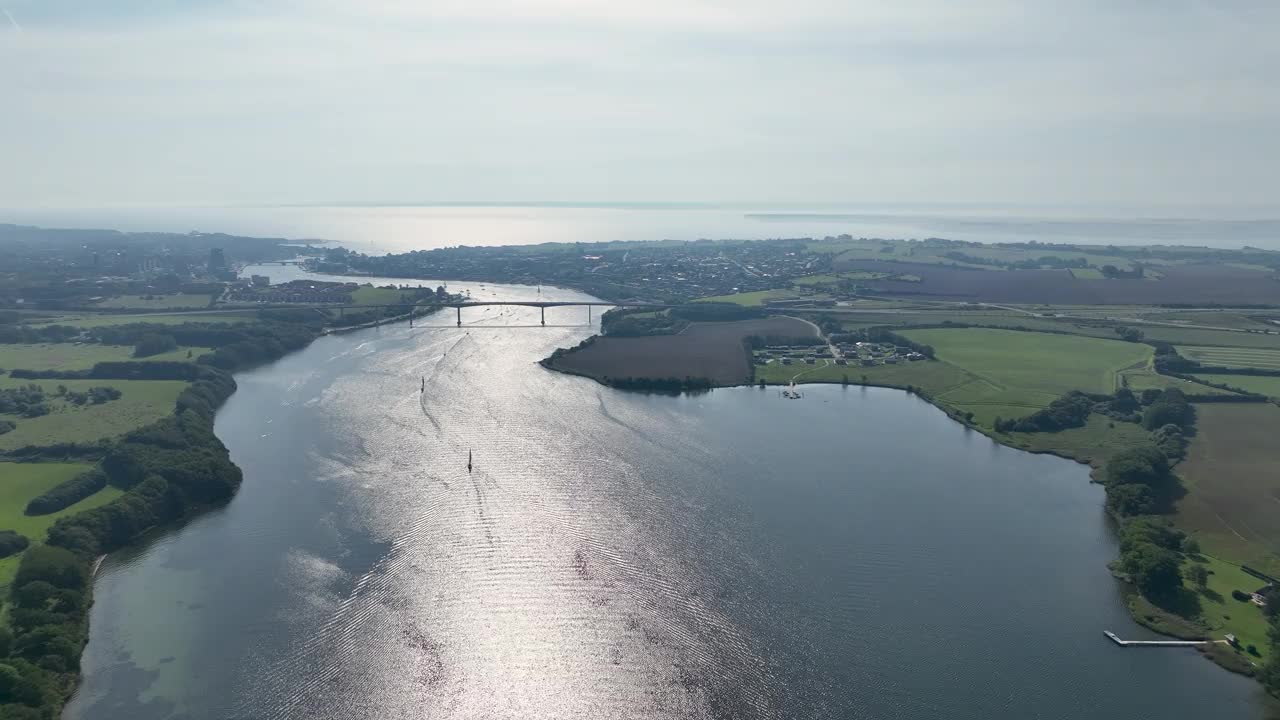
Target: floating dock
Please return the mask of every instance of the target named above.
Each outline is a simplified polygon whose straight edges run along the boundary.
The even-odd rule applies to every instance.
[[[1158,647],[1193,647],[1211,644],[1224,641],[1198,640],[1123,640],[1111,631],[1107,630],[1103,633],[1118,645],[1126,647],[1131,646]]]

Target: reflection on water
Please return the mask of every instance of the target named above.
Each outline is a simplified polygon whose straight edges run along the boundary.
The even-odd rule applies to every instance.
[[[537,309],[472,309],[463,329],[386,327],[326,339],[274,365],[238,376],[240,390],[219,414],[216,428],[245,472],[245,487],[228,506],[108,561],[98,580],[83,687],[65,716],[79,720],[118,718],[948,718],[1257,717],[1253,686],[1184,650],[1129,652],[1107,643],[1101,630],[1144,636],[1125,615],[1104,564],[1115,555],[1097,489],[1079,464],[1007,450],[957,425],[918,398],[885,389],[811,388],[802,402],[781,402],[773,391],[744,388],[674,398],[623,393],[539,368],[536,360],[585,336],[585,328],[479,329],[496,323],[535,324]],[[538,289],[488,286],[486,292],[529,298]],[[544,288],[556,299],[581,296]]]
[[[1022,242],[1083,243],[1099,245],[1190,244],[1237,248],[1247,245],[1276,250],[1280,229],[1280,207],[1227,210],[1220,208],[1037,208],[958,206],[910,207],[898,205],[845,208],[749,206],[737,207],[619,206],[570,207],[528,206],[473,206],[120,208],[3,211],[4,221],[53,227],[112,228],[126,231],[209,232],[336,241],[362,252],[386,253],[465,245],[503,245],[574,242],[722,239],[753,239],[838,236],[923,239],[933,237],[982,242]]]

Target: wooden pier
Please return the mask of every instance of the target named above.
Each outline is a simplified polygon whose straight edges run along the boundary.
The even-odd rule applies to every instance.
[[[1123,640],[1111,631],[1108,630],[1103,633],[1118,645],[1126,647],[1132,646],[1153,647],[1193,647],[1217,643],[1224,643],[1228,641],[1198,640]]]

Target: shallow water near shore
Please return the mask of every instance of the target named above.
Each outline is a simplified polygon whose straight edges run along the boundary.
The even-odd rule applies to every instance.
[[[736,388],[683,397],[629,394],[543,369],[536,361],[589,335],[582,308],[549,310],[548,328],[538,327],[537,309],[466,309],[461,330],[447,316],[411,330],[404,324],[327,337],[272,365],[236,376],[241,388],[218,414],[216,429],[246,476],[233,502],[106,560],[98,577],[82,686],[64,716],[77,720],[128,718],[1009,718],[1262,717],[1254,682],[1231,675],[1187,649],[1120,649],[1105,639],[1103,629],[1127,638],[1155,637],[1130,621],[1106,565],[1117,553],[1099,487],[1089,484],[1086,466],[1000,447],[916,397],[886,389],[810,387],[801,401],[782,400],[774,389]],[[525,300],[538,289],[471,285],[474,293]],[[542,288],[546,299],[583,298],[570,291]]]

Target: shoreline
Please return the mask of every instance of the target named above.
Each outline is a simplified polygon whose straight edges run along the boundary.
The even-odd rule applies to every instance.
[[[963,427],[981,434],[999,446],[1031,454],[1048,455],[1088,466],[1090,483],[1101,484],[1098,474],[1102,466],[1094,460],[1087,460],[1050,448],[1022,448],[1009,444],[985,429],[950,411],[918,388],[908,389],[904,387],[872,383],[850,382],[846,384],[827,380],[797,382],[802,386],[806,384],[851,387],[871,387],[895,390],[921,398]],[[1150,604],[1137,590],[1133,583],[1112,573],[1116,580],[1122,583],[1122,603],[1128,616],[1137,624],[1162,636],[1180,639],[1205,639],[1203,633],[1190,638],[1191,633],[1179,635],[1167,627],[1162,628],[1145,617],[1132,599],[1134,595],[1145,603]],[[1203,657],[1228,672],[1252,678],[1262,668],[1243,666],[1234,655],[1223,656],[1222,652],[1214,652],[1215,647],[1196,648]],[[545,369],[568,376],[588,378],[605,387],[626,392],[645,392],[615,387],[592,375],[554,367],[552,360],[549,356],[538,362]],[[752,388],[761,386],[754,382],[722,385],[715,388]],[[1118,522],[1119,518],[1104,504],[1103,509],[1111,521]],[[784,387],[778,383],[765,383],[766,387]],[[1264,691],[1262,696],[1270,698]]]

